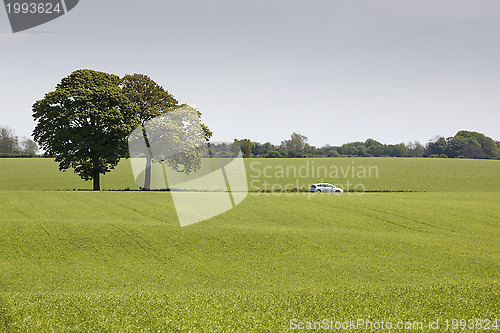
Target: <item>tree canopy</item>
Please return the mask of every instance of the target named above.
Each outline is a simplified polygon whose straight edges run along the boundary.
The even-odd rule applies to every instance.
[[[122,78],[121,83],[123,91],[129,100],[138,108],[137,114],[143,127],[145,122],[174,109],[179,106],[178,101],[166,90],[146,75],[142,74],[133,74],[131,75],[126,75]]]
[[[74,71],[74,72],[61,80],[54,91],[47,93],[43,99],[36,102],[33,106],[33,116],[37,124],[33,132],[34,137],[41,147],[59,163],[59,169],[64,171],[71,168],[85,180],[93,180],[93,190],[100,190],[100,175],[108,172],[115,167],[127,151],[127,137],[134,127],[140,123],[136,106],[127,98],[120,86],[121,80],[117,75],[86,69]]]
[[[307,143],[308,139],[307,137],[300,134],[294,132],[291,135],[289,140],[285,140],[281,142],[281,148],[288,156],[293,157],[301,157],[306,156],[306,151],[309,146]]]

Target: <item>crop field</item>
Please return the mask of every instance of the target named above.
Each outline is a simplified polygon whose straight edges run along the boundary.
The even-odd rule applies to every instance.
[[[364,324],[350,331],[382,331],[373,326],[382,321],[415,325],[413,331],[442,332],[446,330],[446,320],[475,319],[497,331],[494,324],[500,317],[500,161],[484,160],[388,158],[335,158],[327,159],[245,159],[250,192],[243,202],[228,212],[191,226],[180,228],[170,192],[138,191],[128,161],[122,161],[114,171],[102,178],[103,192],[92,192],[90,184],[71,172],[60,173],[56,163],[49,159],[0,159],[0,332],[287,332],[298,325],[328,320],[332,323],[364,320]],[[345,194],[315,194],[287,191],[295,188],[307,189],[311,183],[323,181],[349,188]],[[429,323],[439,321],[438,329],[430,328]],[[412,331],[392,328],[394,332]],[[467,331],[485,331],[474,328]]]

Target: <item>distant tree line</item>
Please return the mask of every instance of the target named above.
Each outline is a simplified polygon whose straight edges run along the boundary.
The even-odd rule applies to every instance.
[[[9,128],[0,126],[0,157],[32,157],[36,155],[38,151],[38,147],[34,141],[28,138],[24,137],[20,138],[14,134],[14,132]]]
[[[326,146],[319,148],[309,145],[307,137],[293,132],[289,140],[282,141],[280,145],[274,145],[268,142],[264,143],[253,142],[248,139],[234,140],[233,145],[241,148],[244,157],[278,158],[283,157],[295,158],[306,157],[428,157],[451,158],[496,159],[500,159],[500,143],[481,133],[462,130],[457,132],[455,136],[446,138],[440,137],[427,143],[425,146],[417,141],[408,143],[390,144],[383,144],[373,139],[368,139],[363,142],[353,142],[344,144],[340,146]]]
[[[284,140],[278,145],[274,145],[268,142],[264,143],[255,142],[248,139],[234,139],[233,144],[213,146],[212,151],[214,157],[232,157],[241,149],[243,157],[272,158],[333,157],[422,157],[492,159],[500,159],[500,141],[495,141],[481,133],[463,130],[458,132],[452,137],[439,137],[428,142],[425,146],[417,141],[408,143],[390,144],[383,144],[373,139],[368,139],[363,142],[352,142],[337,146],[328,145],[318,148],[307,143],[308,137],[296,133],[292,133],[289,140]],[[9,128],[0,126],[0,157],[31,157],[38,156],[38,145],[32,140],[25,137],[20,138]]]

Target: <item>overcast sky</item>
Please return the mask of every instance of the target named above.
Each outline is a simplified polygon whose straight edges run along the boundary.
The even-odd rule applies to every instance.
[[[196,106],[203,113],[203,121],[214,132],[214,141],[231,141],[235,138],[248,138],[256,141],[278,143],[295,131],[306,136],[315,146],[334,145],[373,138],[387,144],[418,140],[424,143],[438,135],[451,136],[461,129],[479,131],[500,141],[500,1],[496,0],[390,0],[343,0],[339,1],[249,0],[173,1],[81,0],[74,9],[60,18],[24,32],[12,34],[4,8],[0,8],[0,125],[9,126],[18,136],[29,136],[35,125],[31,116],[31,105],[53,89],[61,79],[77,69],[87,68],[121,75],[136,73],[146,74],[163,86],[181,102]]]

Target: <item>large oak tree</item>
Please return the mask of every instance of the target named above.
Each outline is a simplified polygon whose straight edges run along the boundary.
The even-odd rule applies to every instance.
[[[75,71],[67,77],[63,78],[54,91],[47,93],[43,99],[36,102],[33,106],[33,116],[37,124],[33,132],[34,138],[46,153],[52,155],[59,164],[59,169],[64,171],[71,168],[85,180],[93,180],[93,190],[100,190],[100,175],[108,172],[116,166],[122,157],[127,155],[127,137],[134,127],[140,124],[137,114],[137,108],[126,96],[120,86],[121,80],[117,75],[85,69]]]

